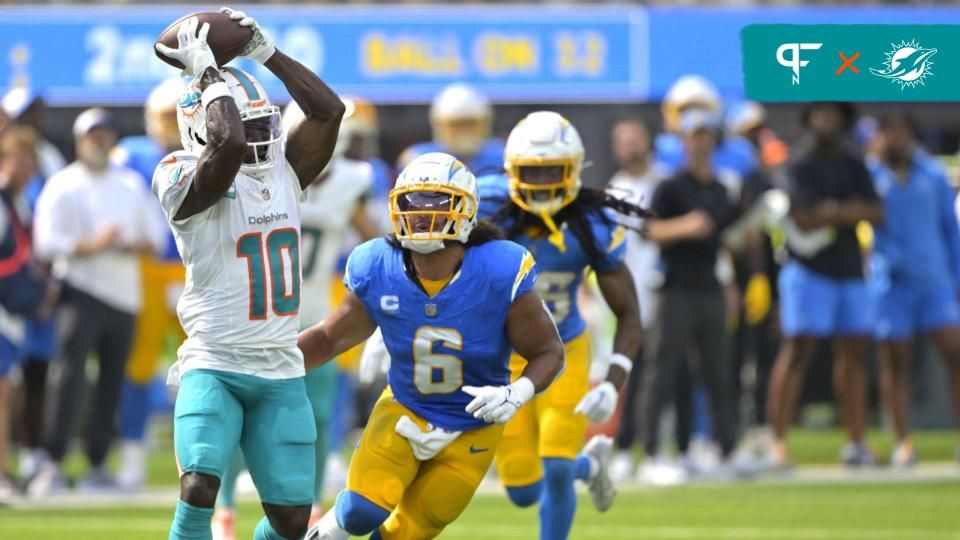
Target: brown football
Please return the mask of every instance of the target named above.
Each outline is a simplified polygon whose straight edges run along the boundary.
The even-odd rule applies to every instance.
[[[177,32],[181,23],[194,16],[198,18],[198,32],[205,22],[211,26],[207,36],[207,42],[215,57],[218,66],[223,66],[236,57],[243,49],[254,33],[249,28],[241,26],[226,15],[218,12],[200,12],[186,15],[169,25],[160,35],[156,42],[174,49],[178,48]],[[184,66],[179,61],[166,57],[154,48],[155,54],[162,60],[172,66],[182,69]]]

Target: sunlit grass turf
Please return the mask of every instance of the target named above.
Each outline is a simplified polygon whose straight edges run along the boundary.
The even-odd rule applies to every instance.
[[[572,538],[604,540],[609,539],[866,539],[949,539],[960,540],[960,483],[865,484],[752,484],[700,485],[666,489],[628,488],[607,515],[595,513],[586,497],[581,498]],[[107,539],[111,540],[165,538],[171,521],[175,499],[168,504],[147,507],[127,506],[88,509],[60,508],[29,510],[0,510],[0,539]],[[537,510],[515,508],[500,494],[479,494],[461,518],[447,529],[441,539],[528,539],[537,537]],[[796,429],[790,439],[797,465],[835,464],[844,436],[837,430],[814,431]],[[177,477],[170,442],[170,427],[160,424],[153,435],[158,444],[149,460],[149,479],[151,486],[175,486]],[[923,432],[914,437],[924,461],[952,461],[957,436],[950,432]],[[237,538],[251,538],[253,527],[263,514],[255,502],[241,503]],[[871,444],[881,457],[888,456],[892,442],[886,433],[870,433]],[[67,464],[68,474],[78,479],[87,468],[81,456],[73,454]]]
[[[838,430],[814,430],[797,429],[790,433],[789,440],[792,458],[797,465],[833,465],[838,463],[840,450],[845,441],[843,434]],[[176,467],[172,449],[172,434],[170,426],[161,424],[154,431],[153,438],[156,442],[156,447],[150,456],[148,464],[148,483],[155,486],[177,485]],[[914,443],[919,450],[921,462],[953,461],[955,457],[958,439],[956,433],[947,431],[930,431],[914,433]],[[882,463],[888,460],[893,444],[892,436],[886,431],[874,430],[868,436],[868,441]],[[86,472],[86,464],[82,455],[75,453],[67,459],[66,468],[68,476],[79,478]],[[642,458],[642,454],[638,454],[638,459]]]
[[[749,484],[703,485],[664,489],[636,489],[621,494],[612,510],[599,515],[582,495],[571,539],[597,540],[616,539],[798,539],[931,540],[960,538],[960,512],[956,511],[960,495],[960,484],[947,482],[906,484],[843,484],[789,485]],[[85,509],[0,510],[0,539],[138,540],[166,537],[172,515],[172,503],[169,507]],[[513,508],[503,495],[479,494],[463,515],[440,536],[445,539],[528,539],[537,538],[537,510]],[[256,503],[244,502],[239,509],[238,538],[250,538],[261,513]]]
[[[845,440],[843,434],[838,430],[812,430],[799,429],[792,431],[789,438],[793,460],[798,466],[811,465],[833,465],[838,463],[840,449]],[[161,423],[154,431],[153,437],[156,446],[150,455],[148,463],[148,483],[152,486],[175,486],[177,482],[176,468],[172,448],[172,434],[170,426]],[[931,431],[914,433],[914,443],[919,450],[921,462],[941,462],[954,460],[957,449],[958,436],[953,432],[945,431]],[[893,444],[890,434],[886,431],[874,430],[868,435],[868,441],[882,463],[888,460]],[[68,477],[79,479],[86,473],[87,465],[81,453],[72,453],[66,461],[65,466]],[[15,460],[11,457],[9,467],[12,472],[17,470]],[[637,458],[642,460],[642,453],[638,453]],[[111,464],[114,460],[115,456],[111,456]]]

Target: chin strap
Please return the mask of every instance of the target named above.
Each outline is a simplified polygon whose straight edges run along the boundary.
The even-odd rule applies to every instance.
[[[445,246],[443,241],[438,239],[432,240],[403,239],[401,242],[401,246],[407,249],[423,254],[428,254],[443,249]]]
[[[549,230],[550,232],[547,240],[558,249],[562,253],[566,252],[563,232],[559,230],[552,218],[552,216],[545,210],[541,210],[540,215],[541,219]]]

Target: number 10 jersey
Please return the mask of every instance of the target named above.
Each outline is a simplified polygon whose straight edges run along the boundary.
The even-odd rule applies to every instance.
[[[189,370],[200,368],[233,372],[273,379],[304,376],[303,357],[296,345],[299,322],[301,271],[299,251],[300,224],[299,203],[302,193],[298,178],[287,161],[283,160],[259,178],[240,173],[222,198],[204,211],[180,221],[174,218],[191,187],[197,167],[197,156],[179,150],[167,156],[155,170],[152,185],[174,233],[177,246],[186,268],[186,285],[177,307],[179,319],[188,337],[178,351],[178,362],[171,368],[168,380],[173,383]]]

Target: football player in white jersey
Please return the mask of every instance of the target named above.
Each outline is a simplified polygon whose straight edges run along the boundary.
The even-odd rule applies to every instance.
[[[352,226],[365,242],[377,235],[378,230],[362,204],[362,200],[373,184],[373,169],[369,163],[348,158],[344,154],[355,128],[350,99],[344,98],[346,110],[338,135],[334,154],[312,188],[305,193],[300,206],[301,222],[301,249],[302,281],[301,328],[306,329],[324,320],[331,310],[331,286],[346,234]],[[316,456],[316,479],[314,487],[314,500],[310,518],[311,525],[321,518],[322,512],[323,473],[329,447],[329,426],[336,389],[336,364],[332,362],[307,372],[305,382],[317,431]],[[235,481],[245,465],[239,451],[223,476],[213,523],[214,540],[235,540]],[[293,101],[283,112],[283,127],[288,132],[305,117],[298,105]]]
[[[174,432],[176,456],[180,472],[180,496],[169,539],[209,539],[211,518],[222,474],[238,445],[243,452],[267,516],[258,524],[254,539],[300,538],[306,530],[313,494],[316,432],[304,382],[304,360],[297,346],[301,284],[299,199],[331,158],[344,106],[335,93],[307,68],[278,50],[253,19],[223,7],[223,12],[253,31],[252,38],[241,55],[261,63],[281,80],[306,115],[284,138],[279,108],[272,104],[260,84],[247,73],[232,67],[218,67],[205,38],[210,27],[190,17],[180,26],[177,49],[156,45],[159,52],[186,65],[184,75],[193,76],[178,104],[178,121],[184,150],[166,156],[154,173],[153,187],[172,228],[187,271],[186,284],[177,312],[188,337],[178,352],[178,362],[171,369],[169,380],[180,387],[176,402]]]

